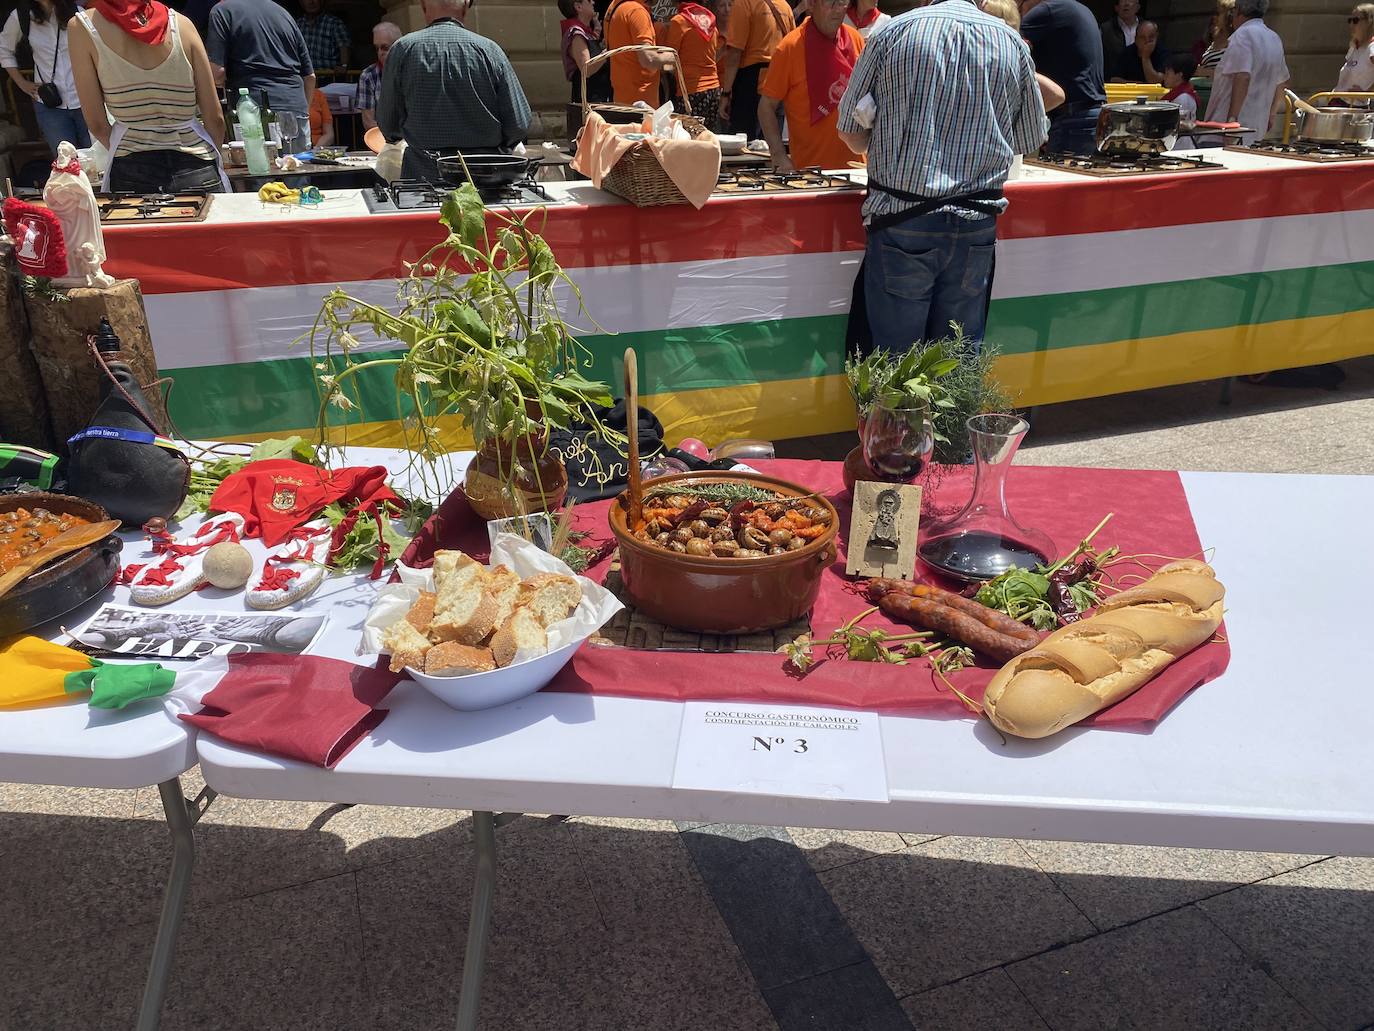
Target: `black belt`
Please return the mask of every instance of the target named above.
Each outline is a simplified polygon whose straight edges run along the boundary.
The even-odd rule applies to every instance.
[[[871,218],[868,225],[869,230],[887,229],[932,212],[941,207],[954,207],[988,216],[995,217],[1000,214],[1000,209],[995,203],[1003,198],[1002,189],[992,189],[938,198],[930,198],[884,185],[876,181],[870,175],[867,188],[910,202],[914,205],[894,213]]]

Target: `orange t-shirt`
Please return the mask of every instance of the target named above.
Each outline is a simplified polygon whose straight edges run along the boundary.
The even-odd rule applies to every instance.
[[[666,43],[677,52],[689,95],[719,88],[720,84],[716,63],[716,57],[719,40],[719,31],[713,31],[709,41],[702,37],[685,16],[679,14],[674,16],[669,24]]]
[[[326,126],[332,124],[332,115],[326,95],[320,90],[316,89],[313,94],[309,111],[309,117],[312,145],[317,144],[322,137]]]
[[[726,36],[728,46],[741,51],[740,68],[769,61],[781,39],[796,27],[790,6],[780,0],[735,0],[731,8]],[[779,19],[784,27],[780,30]]]
[[[639,55],[633,53],[610,58],[614,103],[629,106],[640,99],[656,109],[659,105],[659,71],[647,69],[640,62]],[[657,41],[654,24],[648,7],[640,0],[624,0],[613,10],[605,26],[605,39],[608,50],[633,45],[656,45]]]
[[[759,88],[760,95],[783,102],[789,136],[789,155],[797,168],[818,166],[824,169],[845,169],[850,161],[864,161],[840,139],[838,132],[838,101],[824,119],[812,125],[810,96],[808,91],[804,32],[809,31],[804,26],[786,35],[776,48],[767,74]],[[857,30],[843,23],[839,31],[849,33],[856,56],[861,51],[865,43]]]

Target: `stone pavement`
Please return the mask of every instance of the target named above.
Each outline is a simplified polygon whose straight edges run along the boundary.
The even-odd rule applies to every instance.
[[[1103,1029],[1358,1029],[1374,1027],[1374,860],[948,837],[924,833],[874,833],[529,816],[498,830],[500,876],[481,1026],[488,1029],[704,1029],[968,1029],[1084,1031]],[[244,801],[221,797],[198,826],[198,865],[163,1024],[166,1029],[427,1029],[453,1026],[472,868],[468,814],[429,810]],[[170,850],[155,789],[107,792],[0,785],[0,1031],[99,1031],[133,1026]],[[1237,385],[1230,408],[1218,408],[1215,383],[1044,408],[1022,457],[1036,463],[1374,473],[1374,361],[1344,363],[1351,379],[1336,393]],[[842,453],[848,440],[788,445]]]

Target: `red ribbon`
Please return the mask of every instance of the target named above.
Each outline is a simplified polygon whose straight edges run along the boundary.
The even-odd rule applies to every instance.
[[[51,167],[54,172],[64,173],[72,175],[77,175],[81,173],[82,169],[79,160],[74,159],[66,165],[58,165],[56,161],[53,162]]]
[[[169,556],[158,566],[147,570],[142,577],[142,586],[172,586],[169,578],[172,574],[184,571],[184,567],[173,558]]]
[[[270,560],[265,564],[263,573],[259,584],[254,590],[263,591],[288,590],[292,581],[298,579],[300,575],[298,571],[280,566],[272,565]]]

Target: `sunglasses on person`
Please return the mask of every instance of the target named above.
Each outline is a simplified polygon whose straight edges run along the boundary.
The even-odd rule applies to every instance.
[[[1349,24],[1357,24],[1365,19],[1365,15],[1362,14],[1349,16],[1347,20]]]

